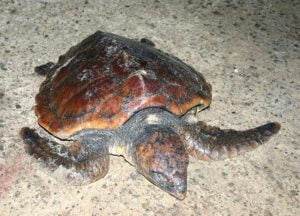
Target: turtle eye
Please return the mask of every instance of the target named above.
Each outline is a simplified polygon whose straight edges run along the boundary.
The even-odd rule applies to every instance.
[[[169,181],[168,177],[163,173],[162,172],[152,171],[151,175],[155,182],[155,184],[159,183],[160,186],[163,186],[165,187],[169,184],[167,184]]]

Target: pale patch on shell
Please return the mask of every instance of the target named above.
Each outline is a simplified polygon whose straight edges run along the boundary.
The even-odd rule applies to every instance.
[[[136,71],[131,74],[130,74],[129,78],[135,76],[141,76],[145,75],[146,76],[148,74],[146,70],[140,69],[142,70],[138,70]]]
[[[61,69],[69,64],[73,59],[74,58],[76,57],[74,55],[73,57],[67,60],[64,64],[57,68],[53,74],[52,73],[51,80],[53,80],[54,79]]]
[[[80,81],[84,81],[93,79],[94,75],[94,74],[93,70],[89,69],[85,69],[79,73],[76,78]]]

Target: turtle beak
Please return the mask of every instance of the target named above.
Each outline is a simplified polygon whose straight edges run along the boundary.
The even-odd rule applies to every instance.
[[[172,167],[172,172],[168,172],[168,169],[165,169],[163,173],[160,171],[158,174],[157,171],[152,171],[150,172],[150,176],[144,176],[151,182],[159,187],[163,190],[167,192],[171,195],[180,200],[182,200],[186,197],[187,185],[187,179],[186,170],[180,170],[180,172]]]
[[[186,190],[185,192],[181,192],[169,193],[176,198],[176,199],[181,200],[185,199],[186,195]]]

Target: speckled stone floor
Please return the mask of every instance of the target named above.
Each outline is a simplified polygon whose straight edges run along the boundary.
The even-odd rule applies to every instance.
[[[153,0],[135,1],[106,0],[100,1],[88,0],[0,0],[0,201],[0,215],[152,215],[300,215],[299,203],[300,167],[299,143],[300,67],[300,36],[299,1],[261,0],[248,1],[228,0],[224,1],[170,0]],[[33,73],[33,67],[51,60],[56,61],[58,56],[96,30],[108,31],[132,38],[146,37],[155,42],[157,47],[177,56],[201,72],[213,86],[213,102],[210,108],[198,114],[198,118],[206,121],[210,124],[226,128],[244,129],[264,123],[270,120],[279,122],[283,125],[280,133],[268,143],[255,151],[234,159],[211,163],[190,159],[187,199],[179,201],[163,192],[136,173],[135,169],[118,157],[112,157],[110,172],[105,178],[93,184],[80,187],[65,186],[43,172],[24,151],[18,132],[23,125],[38,128],[33,111],[34,97],[43,78]]]

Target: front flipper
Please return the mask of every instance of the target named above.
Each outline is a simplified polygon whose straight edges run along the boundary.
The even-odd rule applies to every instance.
[[[134,143],[136,147],[133,154],[138,171],[146,177],[151,182],[178,199],[184,199],[186,194],[187,186],[187,177],[188,155],[180,138],[174,131],[169,128],[162,128],[155,126],[150,126],[143,132],[142,136],[137,138]]]
[[[236,156],[252,150],[256,148],[270,139],[270,137],[278,132],[280,128],[280,124],[276,123],[269,123],[259,127],[243,131],[239,131],[227,129],[228,130],[223,130],[219,128],[210,126],[203,122],[198,122],[198,123],[191,125],[184,126],[181,131],[182,138],[186,140],[186,148],[189,154],[192,156],[202,160],[219,160]]]
[[[109,167],[109,156],[108,151],[103,150],[103,152],[97,153],[89,153],[81,143],[75,142],[69,147],[59,144],[55,142],[42,137],[38,134],[32,129],[26,127],[21,129],[20,135],[25,145],[25,149],[27,153],[31,155],[39,161],[43,167],[44,167],[49,171],[59,180],[71,185],[82,185],[92,183],[105,176],[108,171]]]

